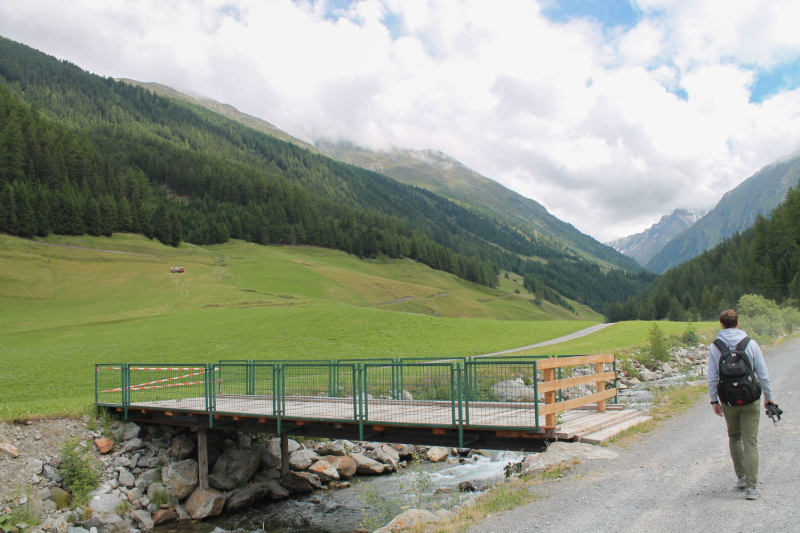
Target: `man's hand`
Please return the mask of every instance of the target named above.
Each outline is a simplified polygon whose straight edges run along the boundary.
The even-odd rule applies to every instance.
[[[723,410],[720,404],[715,402],[712,406],[714,412],[717,416],[722,417],[723,417]]]
[[[764,402],[764,406],[765,410],[767,406],[769,404],[773,404],[777,403],[772,400],[769,400],[765,399]]]

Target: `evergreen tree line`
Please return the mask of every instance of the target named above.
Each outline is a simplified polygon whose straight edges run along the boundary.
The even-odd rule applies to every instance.
[[[615,270],[606,273],[569,250],[518,227],[468,209],[427,190],[407,186],[382,175],[339,162],[276,139],[197,106],[161,97],[141,88],[86,73],[75,66],[0,37],[0,81],[31,104],[26,110],[4,98],[2,134],[12,149],[6,151],[7,171],[0,179],[7,182],[12,200],[23,190],[28,200],[60,214],[65,205],[72,225],[50,225],[50,231],[79,233],[82,219],[85,232],[97,232],[94,203],[100,213],[100,235],[110,227],[145,233],[171,245],[184,240],[198,244],[214,244],[236,237],[259,243],[284,244],[293,243],[335,247],[366,258],[384,254],[394,257],[410,257],[480,284],[495,285],[500,269],[536,276],[552,289],[601,311],[608,298],[625,299],[645,286],[640,278]],[[128,226],[123,198],[131,209],[131,222]],[[113,223],[112,203],[121,222]],[[545,262],[523,259],[519,256],[544,258]]]
[[[787,194],[785,201],[775,209],[769,219],[759,216],[751,228],[724,241],[713,248],[667,272],[646,292],[621,301],[611,302],[606,306],[605,314],[607,321],[630,320],[654,320],[666,318],[670,320],[715,320],[721,311],[733,307],[744,294],[755,294],[787,306],[797,307],[800,303],[800,201],[800,190],[792,189]]]

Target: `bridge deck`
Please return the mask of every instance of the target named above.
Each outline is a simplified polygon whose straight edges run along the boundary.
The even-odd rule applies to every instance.
[[[424,427],[429,426],[456,426],[451,401],[407,401],[372,399],[365,407],[364,424]],[[468,407],[469,414],[465,419],[464,429],[479,428],[485,429],[530,428],[535,427],[535,407],[533,403],[522,403],[469,402]],[[282,416],[284,420],[304,420],[352,422],[357,416],[353,398],[286,397]],[[584,408],[569,410],[563,413],[557,426],[547,433],[556,432],[560,438],[570,438],[583,429],[595,428],[632,415],[635,411],[620,412],[625,406],[612,406],[605,412],[598,412],[594,409]],[[217,395],[214,412],[219,415],[234,414],[238,417],[275,418],[273,396]],[[133,409],[186,412],[207,415],[206,402],[204,397],[131,403],[129,407]],[[542,414],[539,418],[539,426],[545,427],[546,417]]]

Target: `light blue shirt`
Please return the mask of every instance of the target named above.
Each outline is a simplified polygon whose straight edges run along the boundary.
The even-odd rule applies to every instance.
[[[763,394],[766,400],[772,400],[772,394],[768,372],[763,355],[759,346],[755,341],[751,339],[745,351],[750,358],[754,370],[761,385]],[[712,343],[709,348],[708,370],[707,377],[711,401],[718,401],[719,362],[720,352],[718,348]],[[728,328],[719,332],[716,338],[721,340],[732,350],[747,336],[746,332],[737,328]]]

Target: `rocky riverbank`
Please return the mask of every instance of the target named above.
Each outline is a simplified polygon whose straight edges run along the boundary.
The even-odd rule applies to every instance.
[[[3,530],[50,531],[62,533],[142,533],[160,525],[214,517],[224,513],[234,513],[261,502],[289,498],[320,490],[339,490],[348,488],[354,477],[386,475],[404,468],[413,457],[432,462],[469,463],[470,451],[439,447],[419,447],[401,444],[360,443],[340,440],[319,442],[288,439],[290,472],[281,476],[280,439],[215,429],[208,434],[209,490],[198,487],[197,434],[180,427],[139,425],[133,422],[112,422],[104,433],[88,430],[84,421],[61,419],[0,425],[0,472],[3,482],[0,486],[0,509],[9,515],[23,507],[38,524],[19,523],[2,525]],[[84,507],[71,505],[70,485],[63,478],[58,450],[70,439],[93,455],[100,478],[99,487],[92,491]]]

